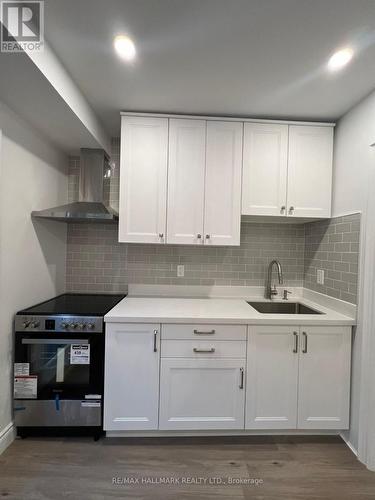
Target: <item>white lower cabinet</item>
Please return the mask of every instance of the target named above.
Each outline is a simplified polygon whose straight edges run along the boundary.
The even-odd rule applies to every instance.
[[[160,385],[160,407],[159,428],[163,430],[195,430],[218,429],[244,429],[245,359],[206,359],[164,358],[161,362]]]
[[[249,326],[246,342],[246,325],[146,324],[108,323],[106,329],[104,416],[104,430],[110,431],[177,430],[181,431],[208,430],[285,430],[289,429],[312,430],[343,430],[349,427],[351,343],[351,326],[316,326],[260,325]]]
[[[318,326],[314,327],[272,326],[249,326],[246,413],[245,428],[250,429],[347,429],[349,425],[351,343],[351,327]]]
[[[246,413],[246,429],[295,429],[297,425],[297,393],[298,371],[298,353],[295,345],[298,340],[298,332],[290,326],[260,326],[256,327],[249,327],[248,348],[248,355]]]
[[[315,327],[301,328],[301,338],[299,372],[298,413],[298,429],[347,429],[349,424],[351,337],[351,327]]]
[[[114,323],[107,324],[106,331],[105,366],[104,430],[110,431],[119,430],[154,430],[158,428],[159,372],[160,354],[160,324],[130,324]]]

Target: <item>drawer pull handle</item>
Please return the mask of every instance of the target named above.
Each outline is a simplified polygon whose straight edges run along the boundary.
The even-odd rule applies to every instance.
[[[194,329],[194,334],[199,335],[210,335],[215,334],[215,329],[207,331],[201,331]]]
[[[242,368],[240,368],[240,383],[239,388],[242,389],[244,388],[244,369]]]
[[[307,333],[306,332],[302,332],[302,334],[304,338],[304,346],[302,350],[302,353],[307,353],[308,341],[307,337]]]
[[[293,332],[294,338],[294,344],[293,353],[298,353],[298,332]]]
[[[213,353],[215,352],[215,348],[206,349],[194,348],[193,347],[193,352],[198,353]]]
[[[153,351],[156,352],[157,352],[157,338],[158,330],[155,329],[154,332],[154,340]]]

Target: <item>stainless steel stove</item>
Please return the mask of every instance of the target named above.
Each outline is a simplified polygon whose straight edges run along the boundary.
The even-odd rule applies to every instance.
[[[75,428],[99,434],[102,428],[102,412],[103,402],[105,330],[104,315],[126,296],[125,295],[97,294],[64,294],[47,301],[18,312],[15,318],[14,408],[15,412],[15,422],[20,436],[41,429],[57,430]]]

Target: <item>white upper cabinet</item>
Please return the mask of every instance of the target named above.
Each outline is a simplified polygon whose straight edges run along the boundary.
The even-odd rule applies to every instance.
[[[168,149],[168,119],[164,118],[140,117],[133,117],[123,116],[121,130],[121,159],[120,182],[119,221],[119,242],[164,243],[166,230],[167,163]]]
[[[243,179],[242,198],[242,214],[247,215],[279,216],[286,214],[286,197],[288,158],[288,125],[261,123],[244,123]]]
[[[167,243],[188,244],[200,244],[203,240],[204,179],[205,173],[206,139],[206,124],[205,120],[183,119],[170,119],[168,185],[168,210],[167,233]]]
[[[243,126],[241,122],[207,121],[207,128],[205,195],[204,220],[204,243],[215,245],[240,245],[241,189],[242,157],[242,146]]]
[[[310,126],[293,126],[289,127],[288,185],[288,216],[325,218],[331,216],[332,178],[333,132],[332,127]]]
[[[119,221],[119,242],[177,244],[215,246],[240,245],[241,214],[256,216],[278,216],[308,218],[329,218],[331,214],[333,127],[321,125],[291,125],[280,123],[255,123],[226,120],[122,115]]]
[[[311,218],[329,218],[331,214],[332,170],[333,128],[329,126],[320,126],[254,123],[245,123],[244,128],[243,188],[242,201],[242,214],[247,215],[280,216]]]

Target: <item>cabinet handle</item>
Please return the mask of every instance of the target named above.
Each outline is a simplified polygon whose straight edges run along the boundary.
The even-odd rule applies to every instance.
[[[240,381],[239,388],[242,389],[244,388],[244,369],[242,368],[240,368]]]
[[[302,332],[302,334],[304,338],[304,346],[302,350],[303,353],[307,353],[308,342],[307,338],[307,334],[306,332]]]
[[[193,333],[197,335],[210,335],[215,334],[215,329],[214,329],[207,331],[201,331],[194,329]]]
[[[160,239],[164,238],[164,233],[159,233],[159,238],[162,238]]]
[[[215,348],[206,349],[194,348],[193,347],[193,352],[198,353],[213,353],[215,352]]]
[[[289,214],[292,215],[293,215],[294,210],[295,210],[294,206],[290,206],[289,210]]]
[[[197,239],[201,239],[202,237],[202,236],[199,232],[197,235]]]
[[[298,332],[293,332],[294,338],[294,344],[293,353],[298,353]]]
[[[157,338],[158,330],[155,329],[154,332],[154,340],[153,351],[156,352],[157,352]]]
[[[206,239],[210,239],[210,234],[206,234]]]
[[[286,209],[286,206],[284,205],[282,206],[281,207],[281,211],[280,209],[281,213],[284,213]]]

